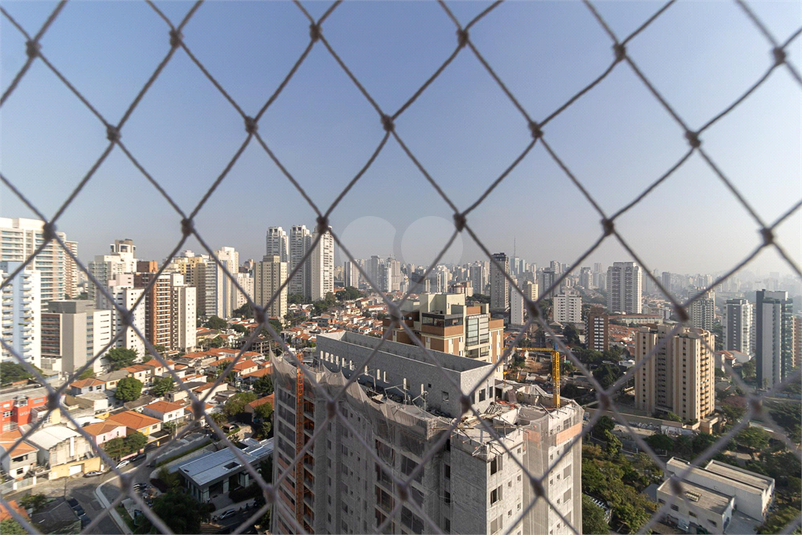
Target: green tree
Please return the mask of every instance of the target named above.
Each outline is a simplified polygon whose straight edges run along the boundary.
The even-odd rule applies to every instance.
[[[109,440],[102,444],[103,449],[107,455],[116,460],[118,460],[122,457],[127,454],[124,439],[123,437],[117,437]]]
[[[605,430],[604,434],[604,438],[606,442],[606,453],[612,457],[617,456],[621,452],[622,444],[615,434],[608,430]]]
[[[608,534],[611,530],[604,517],[604,511],[597,505],[593,502],[589,496],[583,494],[582,499],[582,532],[585,534]]]
[[[607,416],[602,416],[594,426],[592,430],[592,434],[597,438],[604,439],[605,435],[605,432],[612,432],[615,426],[615,421],[611,418]]]
[[[173,421],[169,421],[171,422],[166,422],[162,424],[162,429],[167,432],[172,436],[173,436],[178,428],[178,424]]]
[[[176,472],[170,472],[167,466],[162,466],[157,473],[157,479],[161,481],[166,487],[168,489],[167,492],[174,492],[181,488],[181,476]]]
[[[743,364],[741,368],[741,375],[744,380],[752,380],[756,378],[756,366],[755,359],[751,359]]]
[[[692,439],[692,450],[694,454],[698,455],[702,453],[716,442],[716,438],[709,434],[705,433],[700,433]]]
[[[115,371],[132,365],[137,357],[137,352],[134,350],[123,348],[113,348],[106,353],[106,358],[109,364],[111,371]]]
[[[135,378],[131,377],[127,377],[119,380],[116,391],[115,396],[117,399],[124,402],[133,401],[139,398],[142,391],[143,383]]]
[[[669,421],[680,422],[682,422],[682,418],[676,414],[672,412],[668,412],[668,413],[662,415],[662,418]]]
[[[271,403],[267,402],[260,405],[256,407],[254,413],[254,417],[263,420],[268,420],[273,413],[273,407]]]
[[[34,513],[35,513],[42,509],[48,501],[47,495],[42,494],[31,494],[29,493],[19,499],[19,504],[25,509],[32,509]]]
[[[251,307],[249,303],[245,303],[245,304],[233,311],[233,316],[238,317],[244,319],[250,319],[254,317],[253,309]]]
[[[792,507],[784,507],[769,514],[765,523],[758,528],[757,529],[757,533],[764,534],[771,534],[783,532],[783,529],[789,524],[796,519],[799,514],[799,509]],[[796,529],[794,533],[799,532]]]
[[[674,441],[674,452],[686,459],[690,459],[693,455],[692,439],[686,435],[679,435]]]
[[[188,494],[179,493],[175,491],[171,491],[154,499],[151,509],[155,514],[159,516],[174,533],[179,534],[200,533],[201,522],[209,519],[208,508],[201,504]]]
[[[288,304],[303,304],[307,302],[303,294],[289,294],[287,300],[288,298]]]
[[[349,300],[353,300],[362,296],[358,289],[351,286],[346,286],[342,291],[338,292],[336,296],[338,300],[343,301]]]
[[[22,525],[12,518],[9,518],[0,522],[0,534],[5,535],[27,535],[28,532],[24,529]]]
[[[201,345],[208,348],[221,348],[224,344],[224,340],[220,337],[214,337],[216,338],[207,339],[202,342]]]
[[[576,329],[573,325],[569,324],[564,327],[563,333],[565,340],[566,344],[569,345],[579,344],[580,340]]]
[[[247,333],[248,329],[244,326],[240,324],[234,324],[231,326],[232,330],[242,334]]]
[[[211,417],[214,422],[219,426],[220,426],[224,425],[227,421],[227,416],[224,414],[219,412],[211,413]]]
[[[125,447],[128,451],[125,455],[139,451],[143,449],[147,443],[147,437],[143,434],[137,431],[129,431],[124,439]]]
[[[0,383],[6,385],[15,382],[29,379],[33,377],[22,365],[11,361],[5,361],[0,364]]]
[[[172,391],[174,387],[174,379],[170,376],[165,376],[155,380],[151,392],[155,396],[162,396],[168,392]]]
[[[274,392],[274,388],[271,376],[269,375],[264,375],[256,380],[253,385],[253,389],[259,396],[263,396],[271,394]]]
[[[623,374],[617,365],[603,364],[596,369],[593,373],[594,378],[599,382],[603,389],[607,389],[615,383],[615,381]]]
[[[228,417],[234,417],[244,413],[245,407],[247,404],[257,399],[256,393],[251,392],[242,392],[234,395],[226,402],[223,408],[224,414]]]
[[[217,330],[221,330],[226,329],[228,325],[226,321],[217,316],[212,316],[207,322],[207,327],[211,329]]]
[[[76,378],[80,380],[90,378],[95,378],[95,374],[94,370],[90,367],[83,371],[83,372]]]
[[[747,427],[739,432],[735,437],[735,441],[741,445],[754,451],[762,450],[768,446],[770,435],[765,431],[758,427]]]
[[[670,437],[664,434],[655,434],[644,438],[645,442],[654,450],[666,451],[667,452],[673,451],[674,447],[674,440]]]

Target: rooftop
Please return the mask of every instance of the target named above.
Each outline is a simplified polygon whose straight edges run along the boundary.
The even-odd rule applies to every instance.
[[[198,457],[179,465],[178,470],[198,486],[204,486],[219,480],[242,467],[241,463],[230,448],[226,447],[222,450]],[[259,460],[272,454],[273,450],[273,439],[268,439],[257,444],[253,444],[240,451],[246,460],[251,464],[258,462]]]
[[[713,512],[720,515],[725,512],[729,504],[735,498],[713,490],[687,481],[683,481],[682,486],[684,490],[684,498],[688,500],[689,504],[696,507]],[[662,493],[670,495],[672,494],[670,486],[671,479],[667,479],[657,489],[658,495]]]
[[[37,451],[36,447],[26,442],[21,442],[17,444],[18,440],[22,437],[22,433],[18,430],[10,431],[0,434],[0,447],[8,451],[9,456],[16,456],[21,455],[35,451]]]
[[[105,385],[105,381],[94,378],[86,378],[88,379],[79,380],[74,382],[69,385],[73,387],[81,389],[88,387],[92,387],[96,386]]]
[[[134,429],[139,429],[160,423],[160,420],[135,411],[126,411],[109,416],[108,421],[112,421],[124,425],[129,428]]]
[[[709,462],[705,468],[693,467],[692,471],[696,473],[700,473],[704,476],[717,481],[753,492],[756,490],[763,492],[767,492],[774,484],[774,480],[751,471],[735,467],[714,460]],[[673,473],[677,473],[686,470],[690,464],[682,459],[672,458],[666,463],[667,470]]]
[[[48,450],[60,443],[73,437],[79,437],[83,438],[79,433],[74,430],[62,425],[56,425],[37,430],[33,434],[29,436],[29,441],[41,448]]]
[[[165,401],[158,401],[148,405],[145,407],[154,411],[164,413],[180,410],[184,408],[184,406],[179,404]]]
[[[126,427],[122,424],[114,421],[104,421],[106,422],[91,424],[81,428],[91,435],[94,436],[102,435],[111,432],[120,427]]]

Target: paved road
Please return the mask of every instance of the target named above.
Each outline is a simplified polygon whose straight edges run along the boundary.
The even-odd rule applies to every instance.
[[[92,478],[85,478],[82,484],[68,486],[68,496],[75,498],[83,508],[87,514],[90,520],[94,520],[105,509],[97,499],[94,492],[97,485],[92,480]],[[90,533],[99,535],[104,534],[122,534],[122,532],[109,515],[105,515]]]

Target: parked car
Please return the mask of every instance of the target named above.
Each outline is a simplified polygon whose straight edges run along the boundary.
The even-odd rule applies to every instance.
[[[77,505],[72,508],[79,517],[86,514],[84,510],[81,505]]]
[[[84,514],[79,516],[79,517],[81,524],[81,528],[88,526],[91,521],[87,515],[85,514]]]
[[[84,474],[84,477],[90,477],[99,476],[103,474],[103,472],[101,471],[89,471]]]
[[[71,506],[69,507],[73,508],[80,505],[79,504],[77,500],[73,498],[69,498],[68,500],[67,498],[67,503]]]
[[[117,464],[116,467],[118,469],[122,468],[128,465],[131,462],[128,460],[124,460]]]
[[[229,509],[221,514],[219,517],[221,520],[235,515],[237,510],[233,509]]]

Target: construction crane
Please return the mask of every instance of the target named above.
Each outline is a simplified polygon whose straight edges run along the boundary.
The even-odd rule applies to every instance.
[[[559,408],[561,403],[560,396],[560,385],[561,381],[560,376],[560,371],[561,365],[559,352],[556,348],[556,343],[554,348],[541,348],[519,347],[516,349],[519,351],[535,351],[548,352],[551,354],[552,370],[553,402],[555,408]]]

